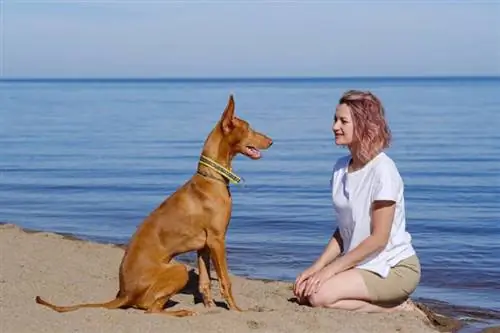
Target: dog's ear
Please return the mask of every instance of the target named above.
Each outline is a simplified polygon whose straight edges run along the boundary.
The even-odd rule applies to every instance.
[[[232,93],[229,97],[228,103],[224,111],[221,119],[221,123],[222,129],[225,134],[229,133],[233,128],[234,112],[234,99]]]

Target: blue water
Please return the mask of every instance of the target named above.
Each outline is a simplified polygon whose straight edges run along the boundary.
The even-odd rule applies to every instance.
[[[246,180],[244,186],[232,186],[234,209],[227,239],[230,271],[236,274],[258,278],[292,280],[320,254],[336,225],[329,193],[329,179],[333,162],[347,151],[334,145],[331,130],[333,110],[341,92],[351,88],[372,90],[384,102],[395,141],[387,152],[397,163],[406,185],[407,223],[423,265],[423,279],[415,295],[457,304],[500,310],[500,78],[414,79],[370,79],[234,80],[154,80],[0,81],[0,221],[15,223],[27,228],[74,234],[82,238],[124,244],[147,214],[193,174],[204,139],[221,115],[229,94],[234,92],[237,113],[259,130],[272,137],[275,143],[260,161],[253,161],[241,156],[234,161],[235,171]]]

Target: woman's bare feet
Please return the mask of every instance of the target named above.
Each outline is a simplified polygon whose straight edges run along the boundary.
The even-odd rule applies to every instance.
[[[409,298],[395,308],[399,311],[409,311],[407,312],[415,311],[417,308],[415,304]]]
[[[409,298],[394,309],[397,311],[401,311],[412,312],[417,313],[424,318],[428,318],[427,314],[423,311]]]

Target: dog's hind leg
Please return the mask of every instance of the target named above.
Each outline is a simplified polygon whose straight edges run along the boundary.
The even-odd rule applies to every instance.
[[[143,299],[142,303],[146,313],[155,314],[163,314],[177,317],[181,317],[195,315],[195,312],[188,310],[173,310],[165,311],[164,306],[171,297],[183,289],[188,282],[189,276],[186,267],[181,264],[169,264],[157,274],[158,279],[147,291]]]
[[[173,316],[178,317],[192,316],[196,314],[195,312],[188,310],[166,310],[168,311],[163,310],[163,308],[164,304],[168,301],[169,297],[169,296],[166,297],[157,299],[153,305],[152,307],[145,311],[145,313],[150,314],[161,314]]]

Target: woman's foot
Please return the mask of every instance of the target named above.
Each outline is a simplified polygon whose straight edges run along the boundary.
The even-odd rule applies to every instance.
[[[424,318],[428,319],[428,315],[423,311],[409,298],[394,309],[397,311],[401,311],[412,312],[417,313]]]
[[[395,308],[399,311],[406,311],[410,312],[412,311],[416,311],[417,307],[411,300],[409,298]]]

